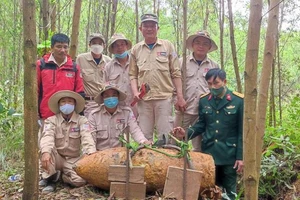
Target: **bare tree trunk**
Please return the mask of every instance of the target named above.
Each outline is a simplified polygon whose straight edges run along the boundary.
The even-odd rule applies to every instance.
[[[89,44],[88,38],[90,34],[90,32],[89,32],[91,29],[91,8],[92,4],[91,0],[89,0],[88,7],[88,17],[87,26],[85,34],[86,38],[85,36],[86,40],[85,45],[85,52],[89,51],[88,50]]]
[[[224,47],[223,43],[224,31],[224,0],[219,0],[219,20],[220,36],[220,59],[221,69],[225,70],[224,69]]]
[[[138,10],[139,6],[138,5],[139,1],[137,0],[135,2],[135,8],[136,16],[135,14],[136,24],[136,43],[140,42],[139,41],[139,8]]]
[[[111,24],[111,34],[109,35],[113,35],[115,31],[116,14],[117,12],[118,0],[113,0],[112,3],[113,1],[112,5],[112,9]]]
[[[78,43],[79,30],[80,18],[81,8],[82,0],[76,0],[76,2],[74,4],[74,10],[72,26],[71,43],[70,47],[70,51],[69,53],[72,59],[75,60],[76,58],[77,49]]]
[[[206,8],[205,17],[203,21],[203,30],[207,30],[209,15],[209,8],[207,0],[206,3]]]
[[[109,27],[110,23],[108,22],[111,20],[107,20],[105,29],[106,31],[104,35],[106,41],[108,41],[109,35]],[[111,2],[112,1],[108,0],[107,11],[107,15],[108,19],[110,19],[111,11]]]
[[[57,4],[57,6],[58,20],[57,18],[58,26],[57,24],[58,28],[57,27],[59,33],[61,30],[61,20],[60,15],[61,17],[60,12],[61,14],[60,5],[60,0],[57,0],[56,4],[57,2],[56,6]]]
[[[43,28],[44,38],[42,39],[46,40],[48,39],[49,21],[49,0],[43,0],[42,9],[43,26]]]
[[[257,149],[256,153],[257,161],[256,160],[257,175],[259,176],[261,161],[263,143],[264,131],[265,133],[266,116],[268,101],[268,94],[270,82],[270,78],[272,73],[272,69],[275,67],[274,64],[275,53],[277,36],[278,36],[278,31],[279,1],[281,0],[273,0],[268,2],[270,2],[269,9],[270,13],[269,13],[267,30],[266,34],[265,47],[263,61],[263,66],[261,74],[259,89],[258,101],[257,110],[256,120],[257,124],[257,128],[256,149]]]
[[[37,122],[37,86],[35,66],[37,48],[36,39],[36,19],[35,15],[36,11],[35,4],[35,0],[23,0],[23,24],[24,46],[24,93],[24,134],[25,156],[25,172],[24,187],[22,199],[37,200],[39,192],[38,187],[38,146],[37,135],[38,131]]]
[[[257,200],[258,196],[258,187],[259,181],[256,168],[256,160],[257,162],[256,153],[256,136],[257,132],[256,125],[256,113],[257,111],[256,106],[258,89],[257,86],[257,72],[258,58],[259,44],[261,23],[262,9],[262,0],[250,0],[250,14],[248,32],[248,37],[246,53],[245,80],[245,90],[244,121],[244,125],[243,129],[244,135],[244,143],[243,157],[245,165],[244,174],[245,198],[247,200]]]
[[[52,33],[56,32],[56,15],[57,17],[56,12],[56,3],[51,1],[51,10],[50,17],[51,23],[50,21],[51,25],[51,32],[54,32]]]
[[[157,13],[156,6],[156,0],[153,0],[153,13],[156,14]]]
[[[230,41],[232,53],[234,68],[236,77],[237,87],[238,92],[242,93],[242,86],[240,76],[239,68],[237,59],[236,46],[235,42],[234,27],[232,11],[232,5],[231,0],[227,0],[228,2],[229,19],[230,31]],[[223,52],[222,53],[223,55]]]

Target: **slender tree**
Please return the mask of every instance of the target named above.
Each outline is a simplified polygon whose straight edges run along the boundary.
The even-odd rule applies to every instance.
[[[81,8],[82,0],[76,0],[76,2],[74,4],[74,11],[73,16],[72,29],[71,40],[70,51],[69,53],[72,59],[75,60],[76,58],[77,49],[78,45],[79,27],[80,18]]]
[[[46,40],[48,39],[50,24],[49,17],[50,19],[49,10],[50,10],[49,7],[49,0],[43,0],[42,3],[42,7],[41,12],[42,12],[43,28],[43,32],[44,36],[43,39]]]
[[[245,80],[244,119],[244,126],[243,130],[244,134],[244,153],[243,157],[245,164],[244,174],[245,196],[245,200],[256,200],[258,197],[258,186],[259,182],[257,174],[256,165],[257,158],[256,157],[256,137],[257,133],[256,120],[256,106],[258,89],[257,86],[257,75],[258,55],[260,34],[261,24],[262,0],[250,0],[250,15],[248,29],[248,36],[246,52]]]
[[[269,13],[265,44],[264,54],[263,61],[263,66],[261,74],[259,89],[258,100],[257,112],[256,119],[258,129],[257,130],[256,146],[257,150],[256,155],[257,159],[256,163],[257,171],[258,176],[260,171],[261,158],[262,154],[261,155],[262,150],[264,133],[265,132],[266,116],[268,100],[268,94],[270,82],[270,78],[272,73],[272,69],[274,68],[274,61],[275,55],[276,43],[278,32],[278,26],[279,4],[280,0],[271,0],[269,7]]]
[[[242,87],[240,75],[238,62],[237,58],[236,45],[235,40],[234,27],[233,18],[232,9],[232,5],[231,0],[227,0],[228,2],[228,8],[229,18],[230,36],[230,42],[232,54],[234,69],[236,77],[237,86],[237,90],[238,92],[242,92]]]
[[[116,17],[117,12],[118,0],[112,0],[112,8],[111,23],[111,28],[110,35],[113,35],[115,31]]]
[[[223,42],[224,34],[224,14],[225,16],[224,11],[224,0],[219,0],[219,21],[220,37],[220,61],[221,69],[225,70],[224,69],[224,46]]]
[[[136,32],[136,43],[140,42],[139,41],[139,8],[138,4],[139,6],[139,1],[137,0],[135,2],[135,14],[136,12],[135,16],[136,24],[135,22]]]
[[[36,20],[35,14],[36,10],[35,5],[35,0],[23,0],[23,25],[24,47],[24,114],[24,133],[25,155],[25,175],[23,195],[22,199],[27,200],[38,200],[38,147],[37,135],[38,131],[37,118],[37,86],[35,66],[37,48],[36,43]]]

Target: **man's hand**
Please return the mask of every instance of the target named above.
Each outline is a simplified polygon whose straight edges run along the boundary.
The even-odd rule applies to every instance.
[[[177,100],[175,104],[175,109],[179,111],[184,112],[186,109],[186,100],[185,102],[184,98],[177,98]]]
[[[182,140],[185,136],[185,130],[181,127],[178,127],[174,128],[172,133],[174,137],[179,138],[177,139]]]
[[[237,173],[242,173],[243,172],[244,164],[242,160],[236,160],[235,164],[233,168],[236,169]]]
[[[49,172],[49,168],[50,164],[54,164],[53,163],[50,153],[46,152],[47,153],[43,153],[42,156],[41,160],[42,168],[46,170],[48,172]]]

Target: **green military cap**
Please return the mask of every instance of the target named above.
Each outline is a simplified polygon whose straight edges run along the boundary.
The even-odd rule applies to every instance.
[[[149,14],[143,14],[141,17],[141,23],[148,21],[152,21],[158,23],[158,19],[157,15],[148,13]]]

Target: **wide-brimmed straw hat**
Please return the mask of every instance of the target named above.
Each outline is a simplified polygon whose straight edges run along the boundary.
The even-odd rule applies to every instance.
[[[75,107],[75,112],[78,113],[82,112],[85,106],[85,101],[83,97],[77,93],[69,90],[62,90],[53,94],[50,98],[48,102],[48,105],[50,109],[53,113],[57,114],[60,112],[59,107],[59,103],[58,105],[59,100],[65,97],[69,97],[75,99],[76,102]]]
[[[214,51],[218,49],[218,47],[215,42],[211,39],[209,33],[206,31],[199,31],[195,33],[196,34],[191,35],[187,38],[186,45],[186,46],[189,50],[193,51],[192,44],[194,40],[198,37],[201,37],[209,39],[211,43],[211,47],[208,52],[210,52]]]
[[[126,99],[127,95],[120,90],[115,86],[110,84],[106,84],[100,92],[94,99],[94,101],[98,103],[98,104],[102,104],[104,101],[102,94],[106,91],[110,89],[112,89],[118,91],[119,95],[118,99],[120,100],[118,101],[122,101]]]
[[[108,49],[110,53],[113,53],[113,47],[112,47],[115,42],[119,40],[123,40],[126,41],[127,45],[127,50],[131,49],[132,47],[132,42],[128,39],[122,34],[118,33],[115,33],[110,39],[108,43]]]

